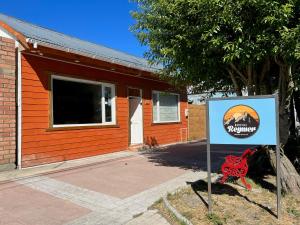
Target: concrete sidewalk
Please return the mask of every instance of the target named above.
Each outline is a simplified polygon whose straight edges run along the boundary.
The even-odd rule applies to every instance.
[[[125,151],[81,160],[78,160],[4,173],[0,173],[0,203],[0,224],[11,225],[61,225],[65,224],[74,225],[93,225],[150,224],[165,225],[169,223],[155,211],[147,211],[149,206],[164,195],[186,185],[186,182],[192,182],[206,177],[206,173],[193,171],[195,163],[183,158],[180,154],[176,157],[178,151],[174,151],[173,162],[180,162],[181,166],[175,166],[171,163],[168,165],[161,163],[156,153],[143,153]],[[175,145],[170,148],[180,149],[189,155],[188,148],[194,148],[198,154],[202,151],[197,144],[193,145]],[[143,213],[143,215],[135,217]]]

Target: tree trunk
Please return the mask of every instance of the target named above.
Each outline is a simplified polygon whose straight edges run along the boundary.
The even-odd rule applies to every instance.
[[[294,88],[291,71],[291,66],[283,63],[275,59],[276,63],[280,67],[279,76],[278,88],[279,96],[279,110],[280,142],[283,147],[287,142],[290,134],[289,130],[290,126],[289,113],[290,109],[290,105],[292,97],[292,93]],[[281,151],[281,162],[280,166],[281,172],[281,184],[283,192],[298,195],[300,194],[300,177],[296,170],[294,166],[286,155]],[[237,89],[236,80],[234,76],[233,77],[234,72],[239,75],[239,77],[247,88],[248,94],[249,96],[254,94],[254,87],[253,85],[258,83],[253,83],[253,66],[249,64],[246,69],[243,75],[232,63],[231,67],[232,71],[229,72],[233,81],[236,91]],[[264,75],[263,79],[260,80],[259,85],[265,84],[265,93],[272,93],[272,82],[269,77]],[[273,149],[268,149],[268,154],[270,163],[276,173],[276,155]],[[265,62],[268,63],[263,70],[263,73],[268,73],[270,64],[270,62]]]
[[[282,147],[287,143],[289,136],[289,130],[290,126],[289,115],[290,104],[292,99],[292,92],[294,88],[291,71],[291,67],[283,63],[279,63],[280,71],[279,85],[279,118],[280,140]],[[285,193],[289,193],[297,195],[300,194],[300,177],[296,170],[294,166],[284,153],[285,152],[281,151],[281,162],[280,166],[281,172],[281,183],[282,189]],[[276,165],[276,155],[273,150],[269,149],[268,153],[270,160],[270,162],[275,171]]]
[[[291,162],[286,156],[285,154],[281,154],[281,161],[280,165],[281,177],[281,183],[282,189],[285,193],[289,193],[299,197],[300,193],[300,178],[295,168]],[[268,155],[270,159],[271,165],[273,168],[275,172],[276,170],[276,154],[274,150],[272,149],[268,149]]]
[[[234,72],[230,70],[232,69],[227,69],[228,72],[232,81],[234,86],[235,92],[237,95],[238,96],[242,96],[242,91],[240,86],[235,76],[234,77]]]
[[[294,93],[294,97],[295,107],[298,121],[299,120],[300,120],[299,116],[300,118],[300,92],[299,90],[295,90]]]
[[[293,92],[291,97],[290,104],[289,112],[290,122],[290,138],[294,139],[295,141],[296,139],[296,135],[297,135],[296,131],[296,127],[295,118],[296,120],[295,113],[294,96],[294,92]]]

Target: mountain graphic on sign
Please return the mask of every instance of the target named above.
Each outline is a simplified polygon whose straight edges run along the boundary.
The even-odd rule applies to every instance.
[[[235,112],[230,118],[225,121],[224,125],[227,126],[235,126],[237,124],[241,124],[245,125],[249,127],[257,127],[258,125],[258,121],[253,118],[248,112]]]

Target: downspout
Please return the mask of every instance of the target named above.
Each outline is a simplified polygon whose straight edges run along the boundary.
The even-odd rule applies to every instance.
[[[17,43],[17,169],[22,169],[22,164],[21,166],[22,158],[22,84],[21,73],[22,75],[21,66],[21,60],[22,54],[21,56],[21,51],[20,47],[21,47],[19,43]]]

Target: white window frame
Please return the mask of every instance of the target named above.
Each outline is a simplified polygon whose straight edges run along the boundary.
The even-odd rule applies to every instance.
[[[161,91],[154,90],[153,92],[152,90],[152,96],[151,94],[152,102],[152,113],[153,123],[172,123],[181,122],[180,107],[180,94],[176,93]],[[159,100],[160,93],[163,93],[172,95],[176,95],[178,100],[178,120],[168,121],[160,121],[160,98]],[[153,111],[154,109],[153,94],[157,94],[158,97],[157,102],[157,120],[154,119],[154,115]]]
[[[54,128],[69,127],[95,126],[112,125],[116,125],[116,99],[115,86],[114,84],[95,81],[83,79],[67,77],[59,75],[51,75],[51,103],[52,101],[51,107],[52,127]],[[54,93],[53,92],[53,81],[54,79],[59,80],[75,82],[89,84],[95,84],[103,87],[101,88],[102,94],[101,100],[102,114],[102,121],[105,121],[105,87],[110,87],[112,94],[111,92],[112,97],[111,101],[112,113],[112,121],[110,122],[95,123],[79,124],[54,124],[53,100]]]

